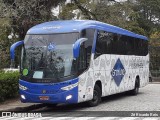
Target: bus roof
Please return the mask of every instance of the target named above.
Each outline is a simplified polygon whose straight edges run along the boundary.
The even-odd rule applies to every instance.
[[[108,24],[97,21],[91,20],[65,20],[61,21],[53,21],[47,22],[40,24],[37,25],[33,27],[28,30],[27,34],[47,34],[62,33],[75,32],[79,32],[84,29],[89,28],[99,29],[102,30],[115,33],[125,35],[134,37],[146,40],[148,40],[148,38],[144,36],[136,34],[130,31]]]

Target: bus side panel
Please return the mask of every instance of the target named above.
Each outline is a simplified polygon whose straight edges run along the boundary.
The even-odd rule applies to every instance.
[[[101,55],[95,59],[94,59],[92,54],[92,57],[91,64],[89,69],[79,76],[78,94],[78,102],[82,102],[84,101],[91,100],[93,97],[93,92],[94,86],[96,81],[101,81],[102,85],[102,96],[105,96],[114,94],[122,92],[127,91],[134,89],[136,77],[139,76],[140,80],[140,87],[146,86],[148,84],[149,72],[149,59],[148,55],[146,56],[139,56],[129,55],[131,56],[125,55],[117,55],[103,54],[105,55]],[[120,81],[115,77],[112,74],[113,68],[115,71],[119,69],[120,68],[116,67],[118,66],[122,67],[120,69],[124,69],[125,71],[126,72],[122,75],[121,75],[117,77],[121,77]]]
[[[139,73],[140,71],[140,87],[142,87],[146,86],[149,82],[149,53],[147,56],[143,56],[141,59],[143,62],[143,68],[140,68]]]
[[[103,96],[110,95],[122,92],[129,90],[133,88],[133,80],[131,77],[129,81],[129,74],[130,72],[128,68],[129,64],[129,60],[128,56],[120,55],[105,55],[106,57],[107,68],[106,71],[106,76],[105,91],[105,95]],[[119,70],[120,69],[121,69],[125,71],[122,75],[122,73],[120,73],[119,77],[116,72],[115,74],[114,72]],[[122,68],[119,68],[120,67]]]
[[[129,77],[133,77],[132,78],[134,82],[133,87],[134,90],[134,88],[136,77],[139,77],[140,83],[140,87],[143,87],[147,85],[149,81],[149,60],[148,55],[146,56],[130,56],[129,59],[129,72],[130,70],[129,74],[130,73]]]
[[[140,80],[140,87],[142,87],[148,84],[148,76],[149,72],[148,65],[148,56],[139,56],[129,55],[131,56],[125,55],[113,55],[105,54],[107,55],[102,55],[93,60],[94,64],[94,75],[95,81],[100,80],[102,84],[102,96],[105,96],[122,92],[127,91],[134,89],[135,84],[136,76],[139,76]],[[122,75],[121,75],[114,77],[112,72],[114,68],[114,71],[118,71],[118,69],[122,69],[126,72]],[[118,78],[121,77],[121,79]],[[122,68],[119,68],[120,67]]]

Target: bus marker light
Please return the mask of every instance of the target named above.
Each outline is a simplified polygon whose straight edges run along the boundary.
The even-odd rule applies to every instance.
[[[66,95],[66,100],[68,100],[72,98],[72,95],[68,95],[67,97]]]

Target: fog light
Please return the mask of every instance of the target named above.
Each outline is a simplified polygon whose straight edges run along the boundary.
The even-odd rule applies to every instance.
[[[66,95],[66,100],[68,100],[72,98],[72,95],[68,95],[67,97]]]
[[[24,95],[21,95],[21,97],[22,99],[26,99]]]

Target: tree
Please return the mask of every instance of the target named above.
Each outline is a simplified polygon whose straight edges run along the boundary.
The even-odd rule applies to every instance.
[[[0,21],[0,69],[6,67],[8,67],[9,61],[9,46],[11,45],[11,41],[9,41],[7,37],[9,33],[10,26],[9,24],[9,20],[6,18],[1,18]]]
[[[51,11],[52,7],[57,6],[59,3],[64,2],[66,1],[64,0],[35,0],[29,0],[25,1],[19,0],[3,0],[3,4],[6,6],[7,6],[5,11],[3,12],[7,12],[8,16],[11,20],[11,25],[15,33],[19,34],[20,38],[20,39],[24,39],[24,37],[28,29],[36,24],[46,21],[53,20],[53,16]]]
[[[150,65],[151,69],[152,70],[160,70],[160,61],[159,63],[160,59],[160,53],[159,55],[160,49],[160,31],[157,31],[153,33],[150,35],[149,45],[150,43],[150,49],[149,47],[150,53],[150,57],[151,67]]]
[[[136,0],[135,4],[134,5],[134,11],[138,13],[139,14],[139,18],[137,18],[137,21],[139,25],[139,27],[143,28],[149,37],[152,33],[152,32],[156,32],[153,30],[158,29],[160,29],[160,15],[159,13],[160,9],[159,5],[160,7],[160,1],[158,0]]]
[[[146,34],[143,28],[139,27],[139,25],[137,21],[137,19],[139,16],[140,15],[133,10],[134,4],[133,4],[129,1],[117,3],[118,2],[110,2],[110,0],[107,4],[101,3],[101,2],[96,5],[94,12],[96,16],[98,21],[102,21],[106,23],[107,23],[124,28],[125,29],[132,31],[139,34],[146,35]]]
[[[67,4],[62,4],[62,9],[58,17],[60,18],[58,19],[64,19],[62,20],[71,19],[85,19],[94,20],[92,19],[96,20],[97,19],[93,11],[91,10],[93,9],[95,5],[94,3],[90,3],[90,1],[82,0],[71,0],[71,2]]]
[[[9,34],[15,34],[19,36],[19,38],[18,39],[14,38],[14,41],[12,38],[12,44],[18,40],[23,40],[26,33],[30,27],[34,26],[34,25],[45,21],[54,20],[51,10],[52,8],[62,2],[65,2],[65,0],[35,0],[26,0],[28,1],[20,0],[0,0],[0,12],[1,10],[0,19],[0,23],[5,23],[6,19],[7,21],[7,25],[0,25],[0,31],[1,29],[0,38],[0,55],[1,53],[0,60],[0,64],[1,68],[4,67],[9,67],[9,59],[10,61],[9,49],[11,45],[11,43],[8,38],[7,38]],[[19,63],[19,59],[17,56],[21,55],[20,54],[20,50],[15,53],[19,55],[16,56],[16,67]]]

